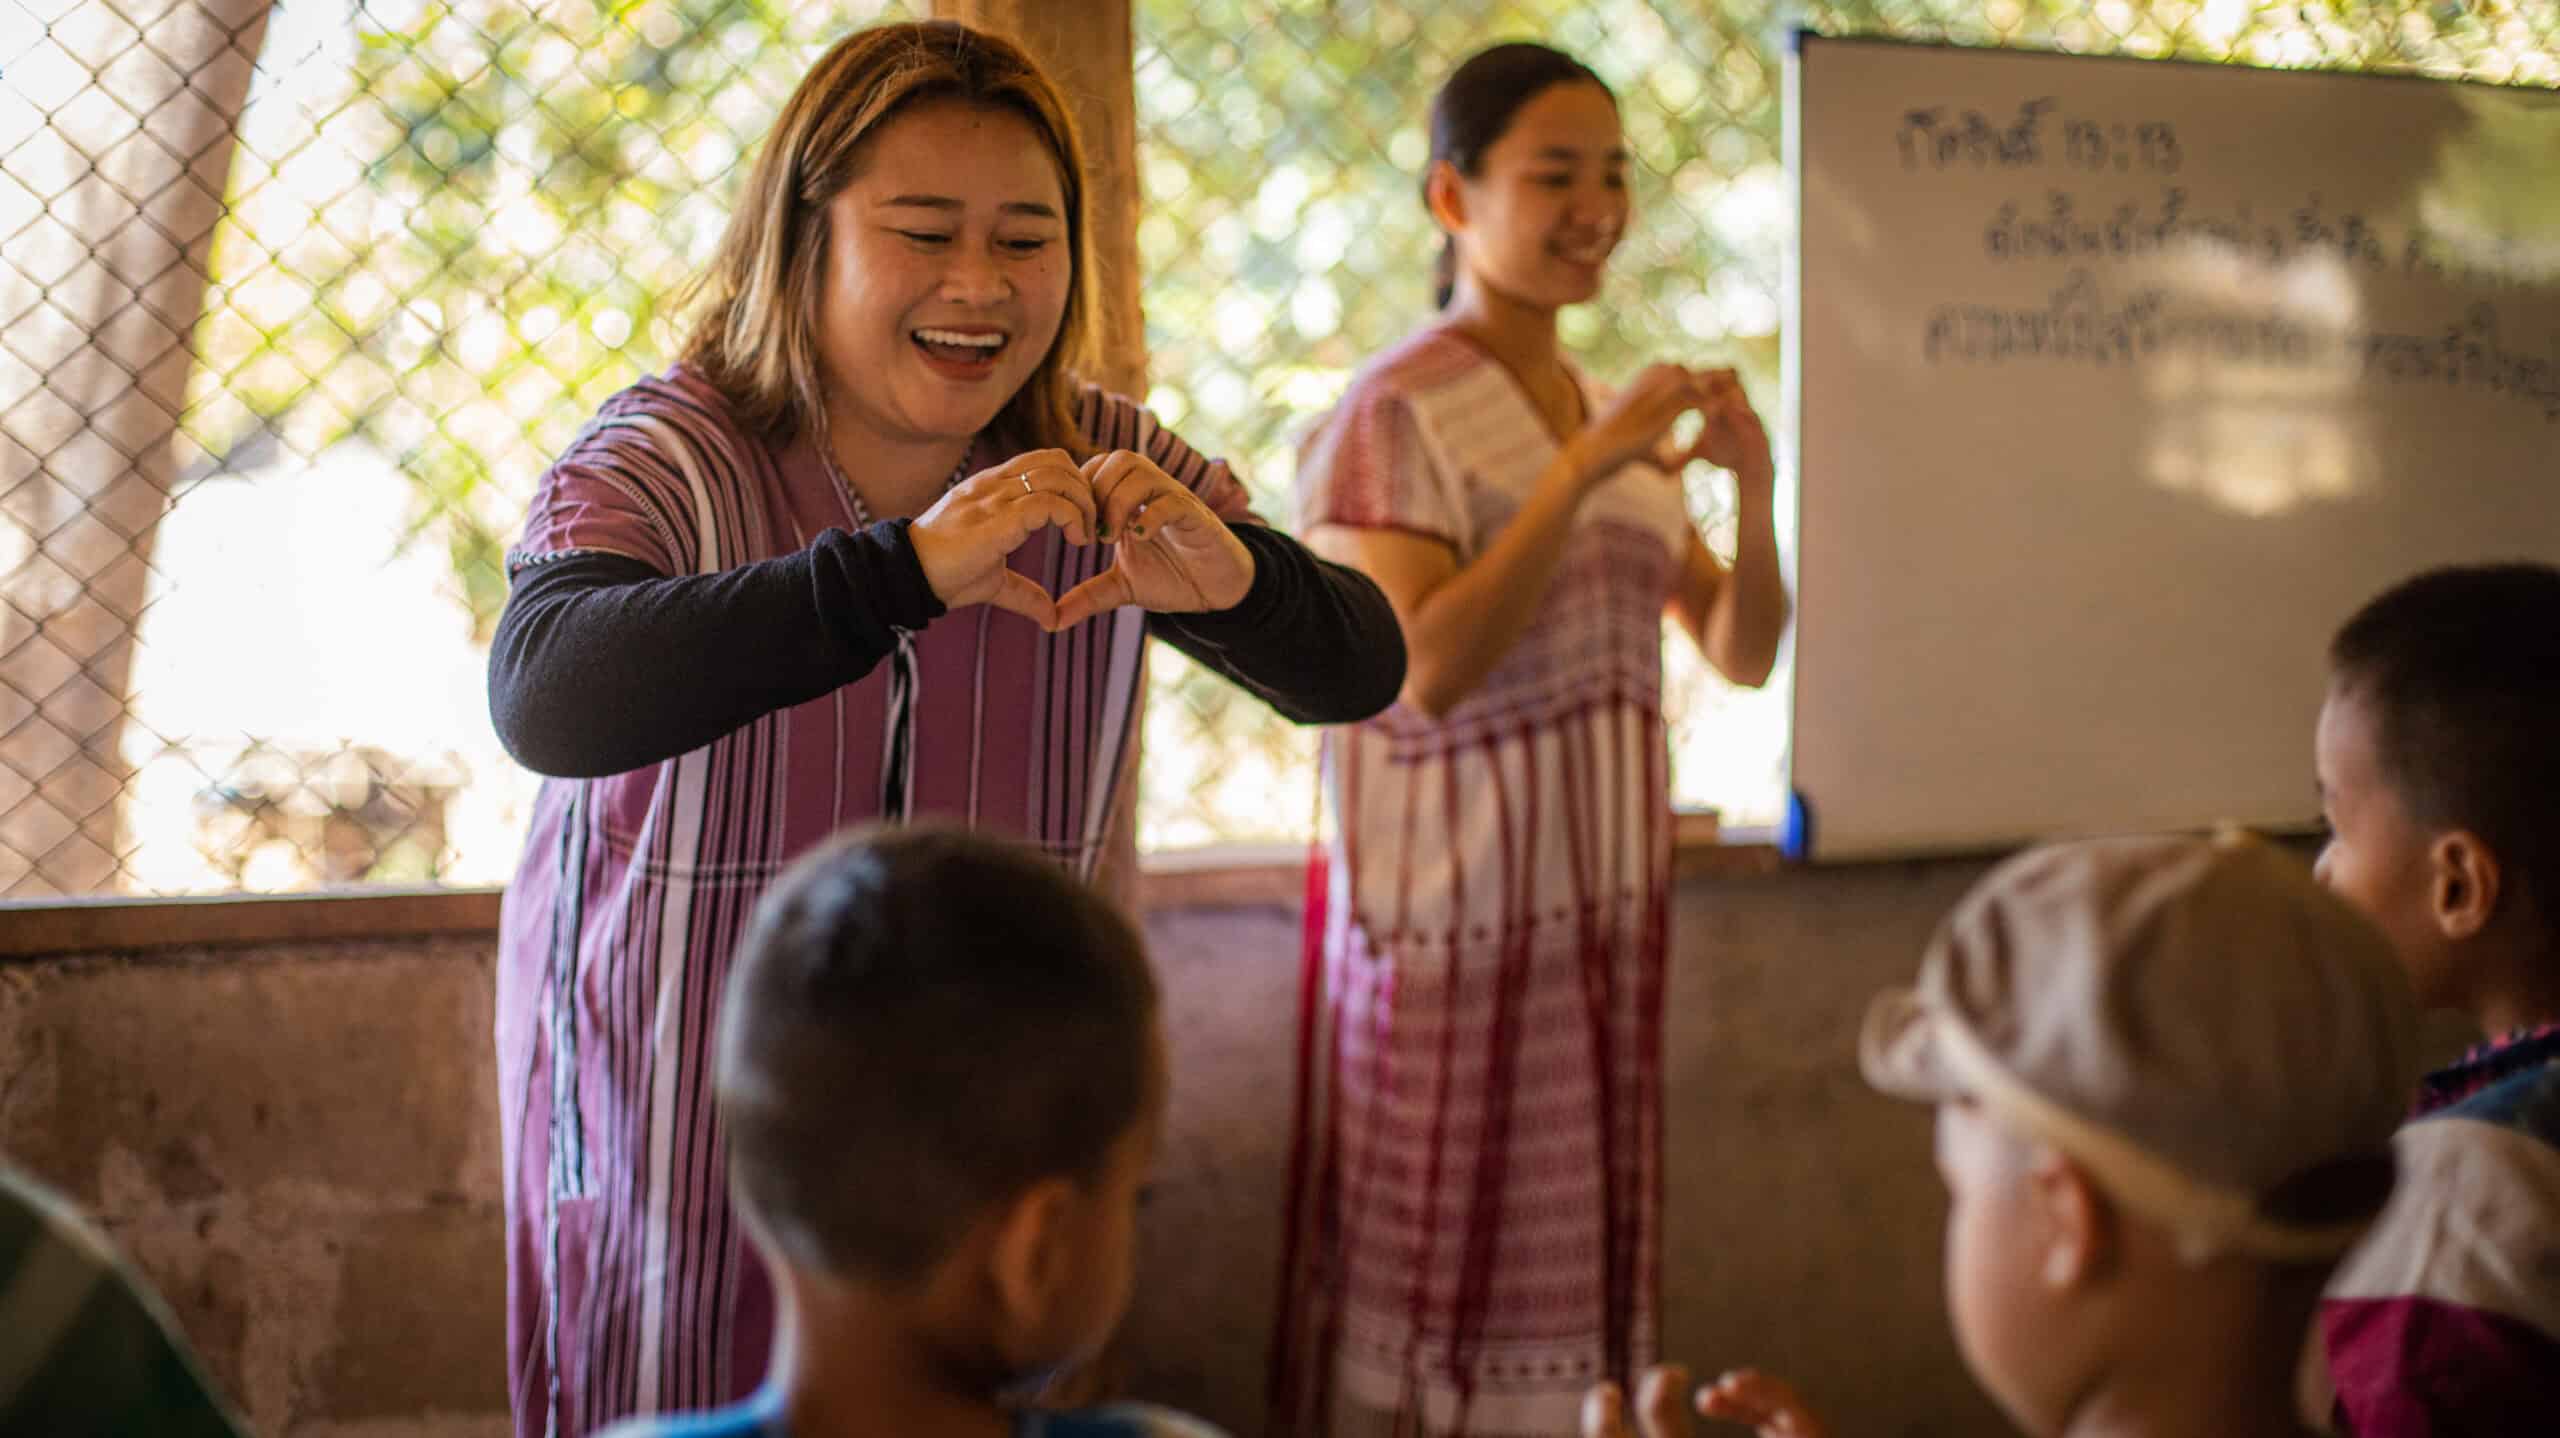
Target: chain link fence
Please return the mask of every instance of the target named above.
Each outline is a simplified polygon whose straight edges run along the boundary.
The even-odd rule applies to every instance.
[[[1599,302],[1564,314],[1565,339],[1600,377],[1627,376],[1656,359],[1735,365],[1764,411],[1776,413],[1782,260],[1793,231],[1781,151],[1782,57],[1794,26],[1931,41],[2288,66],[2388,70],[2546,86],[2560,79],[2560,6],[2396,3],[2260,4],[2250,0],[1984,0],[1787,4],[1744,0],[1138,0],[1136,87],[1147,211],[1140,224],[1155,406],[1199,441],[1235,458],[1268,513],[1287,514],[1296,440],[1339,396],[1356,367],[1425,321],[1438,238],[1419,201],[1429,96],[1464,57],[1502,39],[1542,39],[1587,62],[1616,89],[1634,163],[1636,218]],[[1163,664],[1149,735],[1180,762],[1147,771],[1152,822],[1183,837],[1298,837],[1309,823],[1306,802],[1255,802],[1263,792],[1304,793],[1313,738],[1279,728],[1195,667]],[[1665,642],[1676,801],[1719,810],[1727,824],[1772,824],[1782,803],[1791,664],[1755,693],[1724,686],[1682,640]],[[1694,498],[1710,546],[1731,554],[1729,492]]]
[[[847,28],[911,10],[870,0],[800,8],[780,0],[314,0],[0,0],[0,897],[505,878],[532,783],[498,751],[481,704],[481,656],[505,588],[498,561],[538,472],[600,400],[666,355],[663,305],[716,239],[742,158],[818,48]],[[1287,517],[1294,441],[1360,363],[1424,319],[1434,236],[1416,198],[1428,95],[1460,57],[1499,38],[1542,37],[1585,58],[1618,88],[1637,167],[1639,217],[1602,302],[1567,315],[1568,340],[1605,376],[1669,354],[1736,364],[1764,404],[1775,402],[1780,262],[1792,223],[1779,164],[1779,60],[1787,24],[1969,43],[2426,73],[2541,85],[2560,78],[2560,6],[2201,0],[1772,5],[1727,0],[1135,0],[1143,249],[1155,406],[1204,448],[1236,458],[1267,515]],[[1303,836],[1314,818],[1310,739],[1168,652],[1158,653],[1141,836],[1152,847]],[[1679,797],[1753,820],[1775,808],[1785,742],[1785,676],[1755,695],[1725,690],[1671,644]],[[1709,495],[1700,517],[1717,543],[1729,519]]]
[[[0,896],[296,888],[354,882],[501,882],[512,865],[533,783],[496,745],[481,698],[485,644],[505,595],[501,561],[537,475],[603,398],[665,360],[664,305],[717,241],[736,171],[816,52],[847,29],[909,11],[877,0],[800,7],[782,0],[389,0],[0,0],[0,630]]]

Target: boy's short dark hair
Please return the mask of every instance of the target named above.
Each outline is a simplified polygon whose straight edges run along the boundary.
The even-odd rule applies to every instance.
[[[792,1265],[878,1283],[903,1284],[927,1274],[985,1209],[1048,1177],[1094,1178],[1141,1113],[1154,1077],[1149,1035],[1157,993],[1138,935],[1111,905],[1036,852],[959,832],[912,828],[854,833],[799,861],[762,902],[729,976],[718,1040],[716,1085],[737,1192],[759,1231]]]
[[[2547,942],[2560,942],[2560,568],[2522,562],[2429,570],[2372,599],[2339,630],[2329,652],[2339,692],[2366,705],[2373,722],[2381,773],[2416,819],[2430,825],[2465,828],[2477,834],[2495,854],[2509,889]]]

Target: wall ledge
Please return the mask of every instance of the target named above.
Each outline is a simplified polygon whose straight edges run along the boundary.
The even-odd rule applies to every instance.
[[[366,889],[315,893],[138,898],[118,897],[0,901],[0,962],[184,948],[210,948],[441,937],[489,937],[497,933],[504,891],[496,888]],[[1212,846],[1143,856],[1136,900],[1143,911],[1297,906],[1304,898],[1308,850],[1301,844]],[[1747,831],[1700,835],[1690,831],[1675,844],[1674,869],[1676,879],[1771,873],[1783,866],[1777,849]]]
[[[0,903],[0,960],[132,952],[179,947],[228,947],[258,944],[348,942],[383,939],[491,935],[498,929],[503,890],[494,888],[369,889],[275,895],[228,895],[157,898],[105,897]]]

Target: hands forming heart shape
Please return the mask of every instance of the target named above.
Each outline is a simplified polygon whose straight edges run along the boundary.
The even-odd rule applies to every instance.
[[[1773,474],[1768,437],[1735,372],[1729,368],[1691,369],[1659,363],[1638,374],[1575,439],[1586,459],[1585,482],[1595,486],[1609,479],[1628,462],[1642,457],[1676,480],[1694,460],[1734,472],[1738,482],[1765,491]],[[1670,431],[1680,417],[1693,412],[1701,418],[1695,437],[1684,443],[1673,442]]]
[[[1241,602],[1255,575],[1253,556],[1206,503],[1140,453],[1123,450],[1099,453],[1079,465],[1062,450],[1029,452],[961,481],[913,523],[908,533],[928,583],[947,608],[982,602],[1017,613],[1054,632],[1123,606],[1167,613],[1219,611]],[[1112,567],[1057,597],[1006,564],[1011,554],[1041,529],[1057,527],[1074,544],[1114,543]]]
[[[1702,421],[1690,443],[1684,447],[1666,444],[1656,460],[1667,473],[1677,477],[1690,462],[1699,460],[1734,473],[1741,482],[1766,486],[1773,474],[1770,446],[1764,427],[1732,368],[1693,370],[1697,412]]]

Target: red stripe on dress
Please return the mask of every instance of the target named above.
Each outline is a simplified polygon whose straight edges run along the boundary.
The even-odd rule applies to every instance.
[[[1435,1267],[1440,1235],[1438,1201],[1454,1072],[1456,1017],[1464,991],[1465,974],[1459,960],[1465,897],[1465,878],[1456,765],[1443,766],[1443,818],[1449,830],[1447,849],[1451,863],[1451,932],[1432,937],[1443,956],[1443,1016],[1434,1078],[1430,1131],[1426,1149],[1423,1202],[1419,1216],[1420,1240],[1408,1296],[1408,1328],[1404,1365],[1408,1384],[1418,1386],[1421,1338],[1428,1297],[1428,1277]],[[1382,1095],[1372,1101],[1383,1109]]]
[[[1658,1321],[1658,1265],[1652,1260],[1657,1216],[1662,1212],[1661,1118],[1663,997],[1666,974],[1668,917],[1671,898],[1666,756],[1659,713],[1649,707],[1642,710],[1647,736],[1643,795],[1647,849],[1643,939],[1637,949],[1636,998],[1631,1020],[1636,1029],[1636,1132],[1630,1136],[1638,1171],[1629,1177],[1625,1202],[1622,1290],[1633,1300],[1621,1310],[1620,1324],[1631,1324],[1637,1311],[1646,1315],[1648,1325]],[[1654,1345],[1651,1335],[1626,1334],[1631,1362],[1649,1358]],[[1633,1352],[1642,1336],[1642,1354]]]
[[[1409,938],[1413,920],[1412,903],[1415,888],[1413,858],[1417,851],[1417,832],[1419,812],[1420,768],[1414,765],[1396,765],[1391,762],[1388,767],[1403,779],[1406,801],[1403,813],[1401,841],[1397,850],[1397,877],[1393,915],[1387,935],[1387,943],[1392,948]],[[1355,800],[1345,797],[1345,823],[1349,825]],[[1359,911],[1359,894],[1352,894],[1356,915]],[[1454,831],[1456,819],[1454,811],[1448,818]],[[1346,785],[1346,795],[1353,793]],[[1459,850],[1452,846],[1453,855]]]
[[[1328,865],[1321,837],[1311,841],[1303,896],[1301,970],[1293,1118],[1288,1161],[1289,1188],[1284,1215],[1280,1289],[1275,1301],[1275,1321],[1266,1374],[1267,1425],[1273,1433],[1297,1430],[1295,1369],[1300,1349],[1297,1326],[1307,1309],[1306,1277],[1301,1269],[1308,1241],[1312,1150],[1314,1078],[1319,1052],[1319,1006],[1324,999],[1323,975],[1328,898]]]
[[[1369,1062],[1366,1091],[1359,1096],[1362,1135],[1359,1172],[1343,1174],[1338,1148],[1347,1120],[1337,1096],[1326,1130],[1322,1171],[1329,1176],[1324,1196],[1331,1207],[1320,1211],[1322,1251],[1327,1255],[1326,1283],[1321,1290],[1322,1324],[1311,1360],[1316,1365],[1311,1404],[1319,1432],[1330,1414],[1336,1354],[1351,1297],[1351,1268],[1347,1242],[1353,1223],[1365,1220],[1382,1143],[1385,1100],[1398,1076],[1389,1041],[1396,1009],[1402,957],[1393,945],[1368,953],[1374,986],[1365,1008]],[[1347,975],[1352,946],[1368,942],[1355,894],[1346,925],[1342,969],[1329,967],[1331,1050],[1325,1076],[1339,1091],[1344,1070],[1343,1039],[1351,1007]],[[1356,888],[1357,869],[1350,867],[1355,826],[1351,820],[1363,758],[1357,740],[1345,743],[1344,830],[1347,889]],[[1407,816],[1415,805],[1413,786],[1407,781]]]
[[[1401,997],[1402,962],[1409,956],[1389,952],[1369,1001],[1370,1091],[1365,1103],[1361,1169],[1350,1176],[1350,1193],[1358,1206],[1346,1209],[1346,1225],[1349,1213],[1368,1218],[1376,1173],[1383,1160],[1386,1097],[1402,1077],[1390,1040]],[[1351,1275],[1347,1261],[1335,1281],[1334,1299],[1320,1356],[1328,1395],[1333,1376],[1332,1361],[1352,1299]],[[1404,1365],[1410,1382],[1412,1355],[1408,1352]],[[1345,1005],[1338,1001],[1335,1012],[1338,1019]]]
[[[1505,1219],[1504,1200],[1510,1175],[1511,1117],[1516,1096],[1520,1021],[1530,970],[1534,918],[1524,911],[1535,904],[1527,857],[1533,850],[1537,813],[1533,756],[1523,759],[1530,783],[1516,819],[1503,757],[1506,741],[1488,741],[1484,747],[1497,810],[1502,888],[1497,897],[1501,907],[1493,952],[1497,954],[1492,1020],[1486,1032],[1483,1110],[1476,1155],[1468,1234],[1455,1303],[1451,1360],[1459,1379],[1458,1429],[1464,1429],[1483,1329],[1487,1325],[1494,1264]]]
[[[1309,1269],[1313,1254],[1327,1255],[1323,1270],[1330,1275],[1342,1269],[1334,1255],[1339,1231],[1337,1072],[1342,1060],[1341,1029],[1342,985],[1326,982],[1332,867],[1323,834],[1328,772],[1337,772],[1343,794],[1355,793],[1358,745],[1337,731],[1322,736],[1302,916],[1302,963],[1296,1081],[1281,1264],[1273,1336],[1266,1360],[1266,1426],[1275,1433],[1293,1432],[1311,1421],[1310,1394],[1324,1391],[1324,1380],[1301,1371],[1314,1356],[1329,1353],[1329,1345],[1311,1345],[1307,1329],[1320,1312]],[[1347,814],[1338,834],[1346,890],[1359,862],[1352,825]],[[1316,1109],[1321,1081],[1326,1101],[1321,1119]],[[1324,1131],[1320,1149],[1313,1133],[1320,1123]],[[1356,913],[1345,913],[1346,929],[1357,920]],[[1334,1012],[1320,1021],[1324,1007]]]
[[[1602,917],[1582,872],[1577,851],[1577,956],[1592,1063],[1602,1222],[1603,1358],[1606,1376],[1631,1384],[1621,1318],[1627,1296],[1618,1260],[1618,1238],[1627,1218],[1616,1198],[1622,1153],[1617,1087],[1619,1080],[1614,973],[1615,948],[1603,938]],[[1590,744],[1590,719],[1572,724],[1558,738],[1566,756],[1567,785],[1598,762],[1595,755],[1584,752]],[[1605,782],[1622,785],[1623,775],[1612,770]],[[1618,906],[1613,894],[1605,901],[1612,917]],[[1609,933],[1618,929],[1613,917],[1606,927]]]

